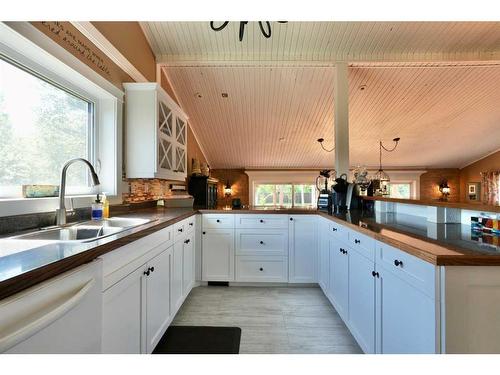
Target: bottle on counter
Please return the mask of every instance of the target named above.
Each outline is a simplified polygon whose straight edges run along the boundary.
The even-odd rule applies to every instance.
[[[101,199],[103,206],[103,217],[104,219],[109,218],[109,201],[107,198],[107,197],[103,192],[102,197],[102,199]]]
[[[103,219],[103,204],[100,198],[100,194],[97,194],[97,197],[91,208],[91,219],[99,221]]]

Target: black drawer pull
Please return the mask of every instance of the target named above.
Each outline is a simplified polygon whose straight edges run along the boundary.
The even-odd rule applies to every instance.
[[[333,227],[332,230],[333,231],[335,232],[336,230],[337,232],[337,228]]]
[[[361,241],[357,239],[356,238],[354,242],[357,244],[359,244]]]
[[[262,219],[260,219],[260,223],[264,223],[264,220]]]
[[[186,244],[188,244],[190,241],[190,239],[187,239],[183,242]]]
[[[403,266],[403,262],[398,260],[394,260],[394,265],[397,266],[401,266],[401,267]]]
[[[204,231],[201,233],[205,235],[207,233]]]
[[[215,221],[218,223],[220,223],[220,220],[218,219]]]
[[[260,244],[263,245],[265,243],[262,241],[260,241]]]
[[[193,223],[189,223],[190,226],[193,226],[195,224]]]
[[[178,228],[178,232],[182,232],[184,230],[182,228]]]
[[[151,275],[150,274],[150,270],[149,268],[146,272],[145,270],[143,274],[147,276]]]
[[[290,221],[293,221],[293,218],[291,216]]]
[[[379,273],[374,271],[372,271],[372,276],[375,277],[379,278]]]
[[[262,267],[258,270],[263,271],[263,268]]]
[[[154,272],[155,268],[153,267],[155,266],[151,267],[148,269],[152,272]]]

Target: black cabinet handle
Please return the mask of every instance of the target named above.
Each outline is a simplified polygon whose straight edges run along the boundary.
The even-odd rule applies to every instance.
[[[178,232],[182,232],[184,230],[182,228],[178,228]]]
[[[343,254],[347,254],[347,251],[345,249],[341,248],[340,247],[340,252]]]
[[[263,268],[262,267],[258,270],[263,271]]]
[[[265,243],[262,241],[260,241],[260,244],[263,245]]]
[[[337,232],[337,228],[333,227],[332,230],[333,231],[335,232],[336,230]]]
[[[201,233],[205,235],[207,233],[204,231]]]
[[[155,266],[151,267],[148,269],[152,272],[154,272],[155,268],[153,267]]]
[[[188,244],[190,241],[190,239],[187,239],[183,242],[186,244]]]
[[[215,221],[218,223],[220,223],[220,220],[218,219]]]
[[[355,243],[358,244],[361,242],[360,240],[356,239],[355,238]]]
[[[145,272],[143,274],[147,276],[151,275],[150,274],[150,270],[149,267],[147,271],[143,271]]]
[[[375,277],[379,278],[379,273],[374,271],[372,271],[372,276]]]
[[[291,216],[290,221],[293,221],[293,218]]]
[[[343,253],[343,249],[340,248],[339,251],[341,253]]]
[[[193,226],[195,224],[193,223],[189,223],[190,226]]]
[[[394,260],[394,265],[397,266],[403,266],[403,262],[398,260]]]
[[[260,219],[260,223],[263,223],[264,221],[265,220]]]

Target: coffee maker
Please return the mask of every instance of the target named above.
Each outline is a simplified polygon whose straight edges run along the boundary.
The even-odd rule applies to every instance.
[[[347,175],[343,173],[340,177],[335,180],[335,185],[333,186],[332,203],[333,204],[332,211],[337,214],[346,212],[350,210],[357,209],[361,208],[360,189],[359,185],[355,183],[349,183],[347,180]]]
[[[332,175],[332,170],[322,170],[319,175],[316,179],[316,187],[319,192],[317,203],[317,210],[331,213],[333,208],[332,201],[331,186],[333,182]]]

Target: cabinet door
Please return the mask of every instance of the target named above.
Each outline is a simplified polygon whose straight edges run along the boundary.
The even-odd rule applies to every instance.
[[[191,233],[183,242],[183,297],[186,297],[189,293],[194,283],[194,233]]]
[[[289,226],[289,283],[317,283],[317,261],[318,257],[317,230],[318,221],[317,216],[303,215],[295,215],[290,217]]]
[[[187,122],[181,117],[177,116],[175,120],[175,167],[174,172],[179,174],[186,175],[186,155],[187,133]]]
[[[167,104],[162,101],[158,101],[158,130],[157,128],[158,139],[157,172],[161,175],[167,176],[170,173],[175,169],[174,160],[175,149],[174,134],[174,115],[171,108]]]
[[[342,245],[342,243],[335,239],[331,238],[330,243],[330,295],[335,308],[344,321],[347,321],[348,315],[349,266],[349,253],[346,246]]]
[[[146,337],[147,353],[151,353],[168,327],[171,319],[170,296],[170,268],[172,253],[172,247],[170,247],[148,262],[147,267],[149,275],[145,276],[146,286]]]
[[[141,353],[141,306],[142,302],[141,293],[141,282],[144,269],[140,268],[135,271],[108,289],[103,294],[102,352],[108,354],[137,354]]]
[[[373,273],[375,268],[374,262],[361,255],[353,250],[349,250],[349,310],[349,324],[351,332],[365,353],[375,353],[375,278]]]
[[[321,224],[320,228],[321,230],[320,234],[319,263],[319,284],[325,294],[328,295],[329,293],[330,261],[330,257],[329,244],[330,235],[328,232],[328,223],[321,218]]]
[[[396,354],[403,353],[411,354],[426,353],[436,353],[436,311],[435,301],[416,288],[396,276],[382,267],[378,267],[379,278],[376,283],[376,309],[377,353],[392,353]]]
[[[202,280],[207,281],[234,281],[234,229],[216,229],[214,230],[206,230],[202,232]]]
[[[182,303],[183,297],[183,260],[184,240],[180,240],[174,244],[173,249],[172,263],[171,294],[171,311],[174,316],[180,307]]]

